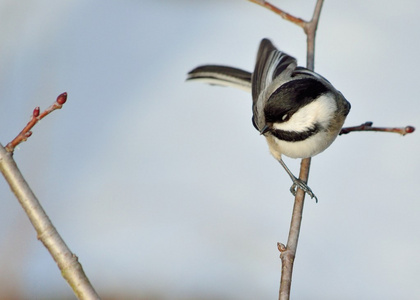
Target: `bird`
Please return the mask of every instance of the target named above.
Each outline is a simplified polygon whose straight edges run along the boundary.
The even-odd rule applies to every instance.
[[[312,157],[322,152],[331,145],[338,135],[351,108],[351,104],[346,99],[327,79],[315,72],[304,67],[298,66],[295,58],[277,49],[269,39],[264,38],[260,43],[256,59],[255,67],[253,73],[233,67],[218,65],[203,65],[195,68],[188,73],[187,80],[199,80],[214,85],[237,87],[252,94],[252,124],[266,139],[271,154],[282,166],[290,177],[293,183],[290,189],[292,194],[296,196],[297,188],[301,189],[317,202],[317,198],[308,185],[302,180],[294,176],[282,159],[283,155],[292,158],[307,158]]]

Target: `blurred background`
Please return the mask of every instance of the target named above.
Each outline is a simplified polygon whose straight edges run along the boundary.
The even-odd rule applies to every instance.
[[[260,39],[268,37],[281,49],[297,58],[305,66],[306,42],[302,29],[283,20],[271,12],[245,0],[216,1],[72,0],[54,1],[0,0],[0,141],[4,146],[24,127],[36,105],[45,110],[61,92],[68,92],[68,103],[37,125],[31,138],[17,149],[14,156],[21,170],[69,247],[78,257],[95,288],[104,299],[277,299],[281,266],[276,242],[286,243],[293,202],[289,189],[291,181],[280,165],[270,156],[265,140],[253,127],[251,121],[251,96],[243,91],[206,85],[199,82],[185,82],[186,73],[196,66],[209,63],[224,64],[252,70]],[[307,197],[292,286],[292,299],[413,299],[420,294],[420,231],[418,178],[420,141],[418,132],[404,137],[394,134],[363,132],[340,136],[330,148],[312,160],[309,185],[318,197],[318,204]],[[315,69],[333,83],[353,105],[345,126],[353,126],[372,120],[376,126],[419,126],[420,106],[418,91],[420,2],[406,0],[393,2],[356,0],[351,2],[325,1],[317,34]],[[75,298],[4,180],[0,180],[1,201],[0,218],[0,299],[71,299]],[[303,19],[310,19],[316,1],[272,0],[274,4]],[[285,158],[286,162],[296,175],[301,161]]]

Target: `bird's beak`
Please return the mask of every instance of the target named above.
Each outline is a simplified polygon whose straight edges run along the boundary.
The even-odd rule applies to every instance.
[[[260,131],[260,135],[264,135],[269,129],[268,125],[266,124]]]

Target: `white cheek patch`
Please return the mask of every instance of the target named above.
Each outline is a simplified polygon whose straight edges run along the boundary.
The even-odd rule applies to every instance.
[[[273,126],[276,129],[286,131],[302,132],[308,130],[306,129],[312,128],[314,124],[318,123],[321,127],[326,128],[337,109],[336,101],[331,93],[327,93],[319,97],[314,101],[307,105],[301,108],[295,113],[292,116],[287,122],[278,123],[274,123]]]

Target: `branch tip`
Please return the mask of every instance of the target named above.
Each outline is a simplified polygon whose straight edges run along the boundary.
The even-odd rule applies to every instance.
[[[67,93],[65,92],[61,94],[57,97],[57,98],[56,102],[61,105],[64,105],[62,104],[66,103],[67,99]]]
[[[31,119],[28,123],[16,137],[9,143],[5,147],[8,152],[13,153],[15,148],[21,143],[27,140],[32,134],[31,130],[36,124],[39,121],[55,110],[57,109],[61,109],[62,105],[66,102],[67,98],[67,93],[65,92],[58,96],[55,102],[49,107],[41,113],[39,106],[34,109],[32,114]]]
[[[411,126],[406,126],[405,128],[405,132],[408,133],[413,133],[415,131],[415,127]]]

